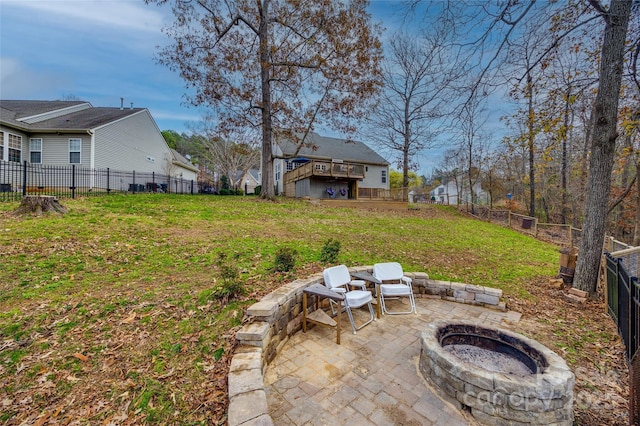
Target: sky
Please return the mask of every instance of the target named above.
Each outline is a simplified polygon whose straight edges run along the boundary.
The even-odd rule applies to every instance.
[[[177,73],[156,62],[158,48],[171,42],[160,30],[174,21],[169,6],[146,5],[143,0],[0,0],[0,99],[41,100],[53,100],[78,99],[90,102],[95,107],[120,107],[122,101],[125,107],[148,108],[160,129],[187,132],[202,119],[203,113],[195,107],[186,104],[184,97],[186,91],[184,83]],[[390,35],[400,24],[400,15],[395,11],[399,1],[372,0],[370,10],[375,21],[381,22]],[[439,162],[438,151],[434,151],[421,156],[419,174],[427,174]],[[337,133],[326,136],[341,137]]]

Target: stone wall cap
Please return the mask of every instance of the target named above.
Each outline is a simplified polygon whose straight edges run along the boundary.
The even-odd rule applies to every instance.
[[[237,340],[242,341],[260,341],[264,339],[268,334],[270,330],[270,324],[266,322],[259,321],[245,325],[236,333]]]

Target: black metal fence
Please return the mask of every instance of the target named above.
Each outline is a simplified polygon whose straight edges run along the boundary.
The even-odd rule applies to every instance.
[[[33,164],[26,162],[21,163],[6,161],[0,161],[0,201],[12,201],[19,200],[25,195],[52,195],[64,198],[74,198],[78,196],[96,196],[108,194],[114,192],[162,192],[184,194],[193,194],[199,192],[197,183],[193,181],[174,176],[152,172],[120,171],[108,168],[102,169],[93,169],[74,165],[60,166]]]
[[[637,277],[629,275],[623,263],[621,258],[615,258],[606,252],[607,274],[607,291],[608,311],[611,316],[617,323],[619,332],[626,347],[627,360],[631,360],[636,353],[639,347],[640,317],[640,285]]]
[[[630,425],[640,425],[640,353],[639,349],[640,337],[640,285],[637,277],[629,275],[623,262],[622,258],[614,258],[609,253],[605,253],[606,259],[606,275],[608,312],[617,324],[619,333],[625,345],[630,374],[630,390],[629,395]]]

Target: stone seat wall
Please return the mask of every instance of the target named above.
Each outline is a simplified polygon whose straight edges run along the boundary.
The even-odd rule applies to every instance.
[[[235,335],[239,345],[232,360],[228,378],[228,393],[229,398],[228,421],[229,426],[269,425],[273,424],[269,414],[263,380],[263,375],[269,363],[275,358],[282,347],[292,335],[302,329],[302,304],[304,288],[318,283],[324,284],[322,273],[317,273],[305,279],[296,280],[279,287],[246,310],[247,322]],[[489,307],[502,311],[506,310],[505,302],[501,302],[502,290],[460,283],[431,280],[425,272],[405,272],[406,276],[412,278],[413,291],[417,298],[425,297],[438,298],[455,302],[471,304]],[[373,266],[349,267],[350,273],[365,272],[373,273]],[[309,297],[309,308],[315,305],[315,297]],[[371,292],[375,291],[373,283],[367,283]]]

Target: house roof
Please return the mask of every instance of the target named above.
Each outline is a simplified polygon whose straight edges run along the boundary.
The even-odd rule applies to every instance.
[[[195,165],[190,162],[192,161],[189,160],[177,151],[177,150],[170,148],[170,150],[174,158],[174,164],[175,164],[193,171],[197,172],[200,170]]]
[[[250,178],[259,183],[260,182],[259,175],[259,170],[257,169],[248,169],[244,175],[241,170],[237,170],[236,173],[235,181],[237,181],[243,178],[243,177]]]
[[[37,131],[41,132],[54,131],[87,131],[143,111],[145,108],[128,108],[92,107],[89,103],[82,101],[41,101],[19,100],[0,100],[0,123],[28,131]]]
[[[321,136],[315,133],[311,133],[308,137],[308,141],[296,155],[297,145],[289,140],[282,141],[278,144],[285,158],[302,157],[311,159],[326,160],[338,159],[348,162],[355,162],[380,165],[389,165],[390,163],[362,142],[348,139],[341,139]]]

